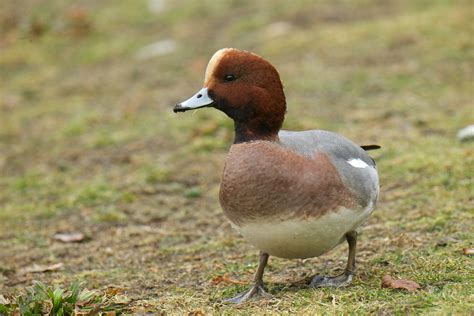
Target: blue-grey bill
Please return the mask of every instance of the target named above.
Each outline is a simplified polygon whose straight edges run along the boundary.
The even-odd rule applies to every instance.
[[[187,100],[180,103],[176,104],[173,110],[175,113],[178,112],[184,112],[188,110],[196,109],[209,106],[213,104],[215,102],[209,97],[208,93],[208,89],[207,88],[203,88],[199,91],[193,96]]]

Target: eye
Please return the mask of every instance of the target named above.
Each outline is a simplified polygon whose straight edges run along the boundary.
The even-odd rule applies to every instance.
[[[227,74],[224,78],[225,83],[226,82],[230,82],[236,80],[236,79],[235,75],[231,74]]]

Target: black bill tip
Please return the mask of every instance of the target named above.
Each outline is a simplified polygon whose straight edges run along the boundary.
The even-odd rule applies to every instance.
[[[173,112],[176,113],[180,112],[184,112],[189,109],[181,106],[183,105],[179,104],[176,104],[173,109]]]

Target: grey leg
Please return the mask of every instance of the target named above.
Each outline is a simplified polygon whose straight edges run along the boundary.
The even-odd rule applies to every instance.
[[[347,264],[345,270],[341,275],[333,277],[321,276],[317,275],[311,280],[310,286],[315,288],[322,287],[340,287],[349,285],[351,283],[355,270],[355,260],[357,241],[357,232],[353,231],[346,234],[346,239],[348,243],[349,247],[349,251]]]
[[[238,304],[246,301],[251,298],[256,296],[260,296],[269,297],[270,295],[265,292],[263,281],[263,275],[265,267],[267,264],[269,256],[267,253],[261,252],[260,255],[259,265],[256,273],[254,278],[254,282],[251,288],[244,292],[239,294],[232,298],[224,300],[225,303],[231,303]]]

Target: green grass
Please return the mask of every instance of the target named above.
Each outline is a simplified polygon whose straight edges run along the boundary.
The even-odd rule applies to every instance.
[[[60,316],[65,315],[72,315],[77,313],[90,314],[104,313],[108,311],[120,311],[126,301],[126,297],[118,295],[114,291],[109,291],[109,295],[102,296],[95,292],[85,289],[81,289],[77,282],[72,284],[69,288],[65,290],[60,287],[51,288],[41,282],[36,281],[33,286],[27,288],[24,294],[18,295],[13,303],[9,301],[0,303],[0,313],[11,314],[18,312],[22,315],[56,315]]]
[[[0,22],[0,294],[13,303],[6,308],[18,308],[19,299],[30,296],[35,279],[52,291],[81,282],[100,297],[110,298],[110,287],[127,296],[126,303],[116,307],[118,312],[147,312],[235,314],[291,313],[308,314],[405,314],[470,314],[474,311],[472,256],[463,255],[463,248],[473,248],[474,144],[456,141],[456,131],[472,123],[474,54],[473,25],[474,11],[469,1],[338,1],[166,1],[163,13],[150,13],[146,1],[82,1],[74,7],[61,1],[2,1]],[[378,164],[382,190],[378,206],[360,238],[357,277],[349,288],[314,290],[304,287],[300,281],[316,273],[339,273],[343,267],[347,250],[342,246],[321,257],[301,261],[271,258],[265,278],[273,299],[251,302],[239,307],[223,305],[220,301],[244,289],[245,285],[211,282],[214,277],[225,275],[249,283],[257,265],[257,251],[243,241],[227,222],[218,203],[219,177],[233,136],[232,123],[221,113],[208,109],[177,116],[171,112],[173,104],[190,96],[201,87],[207,61],[217,48],[235,47],[256,52],[272,62],[280,70],[289,106],[284,128],[297,130],[318,128],[336,131],[361,144],[379,143],[384,148],[372,153]],[[139,49],[160,39],[175,39],[178,48],[173,53],[145,60],[134,57]],[[381,277],[386,274],[419,282],[421,290],[415,293],[381,288]],[[53,239],[55,232],[83,232],[87,237],[83,243],[63,244]],[[21,272],[35,264],[46,265],[63,262],[64,270],[36,273]],[[32,306],[47,299],[31,299]],[[269,26],[281,21],[279,28]]]

